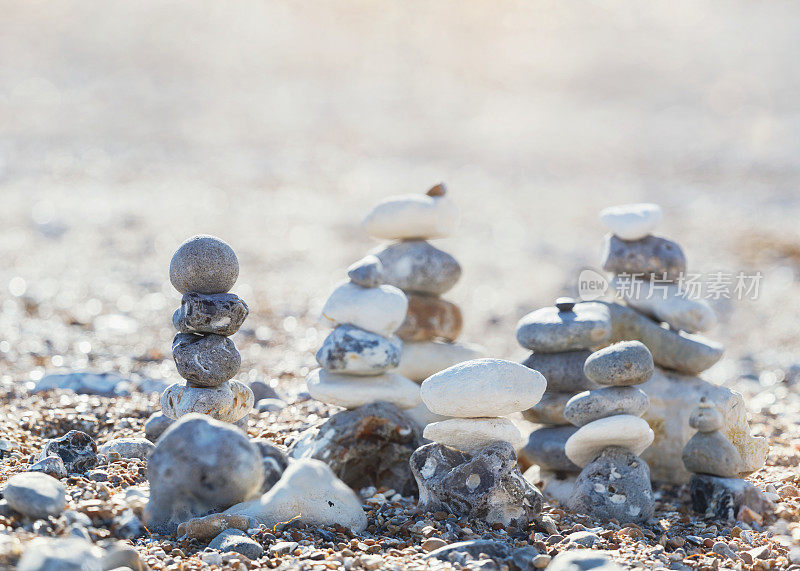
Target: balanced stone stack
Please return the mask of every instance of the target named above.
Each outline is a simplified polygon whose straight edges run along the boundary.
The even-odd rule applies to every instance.
[[[577,303],[572,298],[558,298],[554,306],[541,308],[523,317],[518,324],[516,336],[519,344],[534,352],[522,364],[542,373],[547,380],[547,388],[540,402],[522,413],[526,419],[543,426],[531,432],[527,446],[520,452],[524,463],[539,466],[538,477],[544,484],[544,493],[550,497],[564,503],[573,489],[574,477],[581,470],[565,454],[565,443],[578,429],[570,424],[564,415],[566,404],[576,393],[597,387],[584,373],[584,363],[591,353],[590,349],[602,343],[610,333],[611,324],[604,305],[597,303]]]
[[[579,429],[566,442],[565,453],[572,462],[583,468],[568,501],[569,509],[604,519],[615,519],[621,523],[647,521],[653,514],[654,506],[649,467],[639,456],[653,441],[654,433],[646,421],[640,418],[649,406],[648,396],[636,386],[645,383],[654,373],[654,364],[649,350],[639,341],[617,343],[594,353],[584,363],[584,372],[591,381],[604,387],[577,394],[567,404],[563,415]]]
[[[518,467],[515,448],[523,438],[514,423],[503,416],[519,412],[536,404],[541,398],[547,383],[539,372],[512,362],[498,359],[477,359],[458,364],[433,375],[422,383],[421,394],[426,407],[433,413],[451,418],[426,425],[424,437],[433,441],[415,451],[411,458],[411,467],[419,487],[419,506],[430,512],[442,511],[524,529],[540,512],[542,500],[540,492],[524,479]]]
[[[180,308],[173,314],[173,324],[179,332],[174,339],[172,350],[177,369],[186,382],[170,385],[161,395],[161,407],[164,414],[174,420],[190,413],[201,413],[218,420],[234,423],[241,427],[246,427],[248,415],[253,406],[254,396],[249,387],[233,379],[240,369],[241,357],[230,336],[237,332],[250,311],[245,302],[234,294],[228,293],[238,278],[239,266],[235,252],[228,244],[216,237],[201,235],[187,240],[173,255],[170,266],[170,282],[183,296]]]
[[[398,287],[408,295],[408,311],[397,333],[404,343],[398,372],[418,383],[435,373],[457,363],[479,357],[483,354],[479,347],[456,343],[463,324],[461,310],[457,305],[440,297],[459,281],[462,269],[454,257],[430,244],[428,240],[449,237],[457,225],[458,211],[447,195],[443,184],[432,187],[425,195],[404,195],[391,197],[379,203],[365,218],[363,225],[367,233],[374,238],[392,240],[392,243],[375,251],[374,256],[382,263],[384,283]],[[434,419],[422,407],[412,414],[423,424]]]

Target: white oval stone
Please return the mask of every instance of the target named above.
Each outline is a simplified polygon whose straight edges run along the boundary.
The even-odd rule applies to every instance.
[[[674,329],[691,333],[707,331],[716,325],[717,319],[715,312],[705,301],[689,299],[680,289],[677,285],[653,282],[646,280],[622,280],[614,277],[611,282],[619,297],[623,299],[627,305],[661,322],[667,323]]]
[[[254,396],[250,388],[236,380],[229,380],[214,388],[198,387],[193,387],[180,383],[173,384],[166,388],[160,398],[162,412],[169,418],[176,420],[189,413],[198,413],[207,415],[214,419],[226,422],[235,422],[246,416],[252,409],[254,402]]]
[[[639,455],[654,441],[654,433],[647,422],[641,418],[631,415],[617,415],[593,421],[583,426],[568,439],[565,445],[565,453],[572,462],[581,467],[585,466],[595,458],[605,447],[620,447],[629,450],[635,455]]]
[[[370,236],[381,239],[397,240],[404,239],[423,239],[442,238],[451,235],[458,222],[458,212],[454,203],[446,196],[433,196],[410,194],[390,197],[377,204],[364,220],[363,227]]]
[[[391,337],[404,321],[408,305],[408,301],[403,291],[391,285],[383,285],[373,288],[367,288],[348,282],[344,282],[335,288],[326,302],[322,311],[322,320],[334,328],[340,325],[349,324],[376,333],[385,337]]]
[[[482,346],[472,344],[450,343],[435,341],[425,341],[421,342],[408,342],[404,343],[399,365],[396,372],[416,382],[420,383],[432,375],[447,368],[459,363],[480,358],[486,353]]]
[[[521,447],[523,443],[523,438],[519,430],[513,422],[506,418],[455,418],[429,424],[425,428],[423,434],[424,438],[469,453],[473,453],[496,442],[503,441],[511,443],[515,448]]]
[[[421,396],[427,407],[434,413],[448,416],[464,418],[501,416],[528,409],[540,401],[546,387],[546,381],[540,373],[515,362],[491,358],[486,358],[464,362],[448,368],[435,374],[424,381],[421,386]]]
[[[413,408],[421,403],[419,387],[416,383],[396,373],[387,373],[369,377],[331,373],[323,369],[316,369],[306,377],[307,389],[310,395],[317,400],[333,405],[353,409],[373,402],[382,401],[392,404],[401,409]]]
[[[603,225],[614,234],[620,238],[627,241],[638,240],[652,234],[662,219],[662,210],[657,204],[649,203],[636,203],[605,208],[600,213],[600,219]]]

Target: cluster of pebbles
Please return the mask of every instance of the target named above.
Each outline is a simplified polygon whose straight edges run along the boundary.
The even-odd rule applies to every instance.
[[[201,235],[193,237],[180,246],[173,256],[170,265],[170,280],[175,289],[183,295],[180,308],[173,314],[173,323],[178,332],[173,342],[172,353],[178,372],[187,382],[170,385],[161,395],[161,407],[164,414],[174,421],[189,413],[205,414],[215,419],[246,427],[248,415],[253,406],[254,396],[249,387],[233,378],[240,370],[241,357],[230,336],[238,331],[249,312],[246,303],[234,294],[228,293],[235,283],[239,272],[238,258],[232,248],[219,238]]]

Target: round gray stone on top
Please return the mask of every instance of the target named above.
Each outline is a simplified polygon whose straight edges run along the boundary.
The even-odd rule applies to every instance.
[[[721,413],[715,408],[709,405],[704,406],[700,405],[691,415],[689,419],[690,426],[700,432],[714,432],[722,429],[724,423],[724,419]]]
[[[12,476],[7,482],[3,492],[4,497],[12,509],[28,517],[37,519],[51,516],[59,516],[66,506],[66,489],[58,480],[42,472],[26,472]]]
[[[231,247],[222,240],[216,237],[207,235],[198,235],[189,239],[180,246],[173,256],[170,265],[170,280],[175,289],[182,293],[191,291],[206,294],[226,293],[232,288],[238,278],[239,266],[237,256]]]
[[[646,393],[637,387],[606,387],[584,392],[573,396],[567,403],[563,413],[565,419],[574,425],[580,427],[599,419],[616,415],[627,414],[641,417],[649,407],[649,399]]]
[[[614,344],[595,352],[587,358],[584,367],[584,373],[590,380],[600,385],[621,386],[630,386],[644,383],[653,375],[655,368],[652,356],[648,348],[642,343],[638,341],[626,341]]]
[[[518,322],[516,336],[520,345],[535,352],[552,353],[589,349],[602,344],[609,338],[612,326],[608,309],[604,304],[593,302],[577,303],[570,311],[561,311],[555,306],[544,307],[527,314]]]
[[[547,391],[579,392],[597,387],[585,375],[583,369],[585,360],[592,353],[587,350],[577,350],[558,353],[533,353],[521,364],[538,371],[547,379]]]
[[[607,235],[603,245],[602,266],[605,271],[617,274],[627,274],[644,279],[665,279],[671,281],[677,281],[681,275],[685,274],[687,265],[685,255],[678,244],[670,240],[651,235],[639,240],[631,241],[622,240],[614,235]]]
[[[433,246],[425,240],[407,240],[391,244],[373,254],[379,258],[383,266],[383,283],[392,285],[405,291],[434,295],[440,295],[450,290],[456,283],[461,275],[461,267],[453,256]]]

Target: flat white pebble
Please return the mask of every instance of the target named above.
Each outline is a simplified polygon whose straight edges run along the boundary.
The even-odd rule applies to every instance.
[[[661,221],[663,214],[659,205],[651,203],[636,203],[609,207],[602,210],[599,216],[602,223],[608,230],[623,240],[637,240],[645,237],[653,232]]]
[[[315,399],[325,403],[350,409],[356,408],[373,402],[382,401],[390,403],[402,409],[414,408],[421,403],[419,387],[416,383],[398,374],[390,372],[375,376],[360,376],[332,373],[323,369],[316,369],[307,376],[306,380],[308,393]]]
[[[431,197],[424,194],[409,194],[389,197],[377,204],[364,220],[363,227],[370,236],[380,239],[397,240],[418,238],[427,239],[447,237],[452,234],[458,222],[458,212],[454,203],[446,196]]]
[[[581,467],[585,466],[595,458],[605,447],[618,447],[627,449],[638,456],[654,441],[654,433],[646,421],[638,417],[630,415],[618,415],[597,420],[583,426],[568,439],[565,445],[565,453],[572,462]]]
[[[506,418],[454,418],[429,424],[424,428],[423,436],[430,440],[469,453],[473,453],[493,443],[501,441],[509,442],[516,448],[522,446],[523,438],[519,430],[513,422]]]

